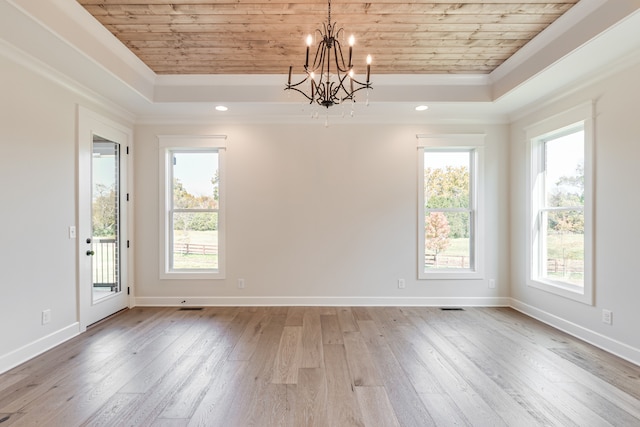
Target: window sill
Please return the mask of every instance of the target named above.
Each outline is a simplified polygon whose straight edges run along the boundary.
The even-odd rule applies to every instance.
[[[587,293],[587,286],[582,287],[558,282],[554,282],[537,279],[530,279],[527,284],[530,287],[534,288],[556,295],[579,302],[584,304],[593,305],[592,297],[588,291]]]
[[[457,270],[452,269],[445,271],[444,270],[438,271],[420,272],[417,279],[426,280],[481,280],[484,278],[482,274],[478,272],[466,270]]]
[[[179,280],[221,280],[225,279],[225,275],[221,272],[209,271],[195,272],[197,271],[171,271],[169,272],[161,272],[160,279]]]

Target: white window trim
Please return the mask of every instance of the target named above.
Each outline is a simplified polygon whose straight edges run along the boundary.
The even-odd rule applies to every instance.
[[[159,237],[159,251],[160,279],[195,279],[199,280],[220,279],[225,279],[226,251],[226,233],[225,206],[226,190],[225,167],[226,135],[158,135],[159,151],[159,214],[160,218]],[[201,272],[191,270],[187,271],[169,270],[170,233],[169,212],[171,200],[170,189],[172,188],[171,181],[171,151],[177,149],[191,149],[218,149],[219,169],[219,200],[218,223],[218,268],[214,270],[205,270]]]
[[[574,107],[566,111],[548,118],[525,128],[527,147],[527,220],[528,227],[526,247],[526,273],[527,277],[526,282],[528,286],[586,304],[593,305],[594,286],[593,269],[593,242],[594,226],[593,217],[594,195],[593,187],[594,167],[594,134],[593,129],[594,103],[590,101]],[[584,287],[579,287],[561,282],[541,279],[537,274],[539,258],[536,223],[537,217],[533,211],[538,209],[538,201],[541,190],[539,181],[534,173],[540,169],[540,150],[536,148],[547,135],[557,133],[563,129],[578,125],[581,121],[584,125],[585,151],[585,159],[584,172],[585,176],[584,233]]]
[[[484,211],[484,156],[485,134],[434,134],[432,135],[416,135],[418,142],[418,221],[418,239],[417,243],[418,251],[418,279],[435,280],[465,280],[469,279],[478,280],[484,278],[484,251],[482,250],[485,240]],[[424,225],[424,156],[425,148],[437,148],[445,150],[456,149],[471,149],[475,151],[472,182],[471,195],[472,202],[475,206],[474,224],[471,225],[474,232],[473,248],[474,260],[474,269],[470,270],[464,269],[445,269],[424,271],[425,250],[424,245],[425,236]]]

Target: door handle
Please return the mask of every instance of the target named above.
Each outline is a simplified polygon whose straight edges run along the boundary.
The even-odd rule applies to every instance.
[[[87,256],[91,256],[95,254],[96,253],[92,250],[87,250],[86,253]]]

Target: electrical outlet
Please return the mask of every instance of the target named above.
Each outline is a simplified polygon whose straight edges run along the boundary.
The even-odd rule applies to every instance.
[[[602,312],[602,321],[603,323],[611,325],[612,323],[612,312],[609,310],[603,309]]]
[[[495,279],[489,279],[488,284],[488,288],[493,289],[496,287]]]
[[[42,311],[42,325],[44,325],[50,323],[51,319],[51,310],[49,309],[47,309]]]
[[[244,289],[245,287],[245,280],[243,279],[238,279],[237,285],[238,289]]]
[[[397,281],[398,287],[400,289],[405,289],[405,280],[403,279],[398,279],[398,283]]]

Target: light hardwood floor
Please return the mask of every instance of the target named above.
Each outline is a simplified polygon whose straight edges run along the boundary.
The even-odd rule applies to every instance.
[[[517,426],[640,426],[640,368],[507,308],[467,308],[463,311],[443,311],[437,308],[289,307],[211,307],[196,311],[173,308],[136,308],[119,314],[90,328],[86,333],[0,376],[0,426],[227,426],[428,426],[432,425]]]

